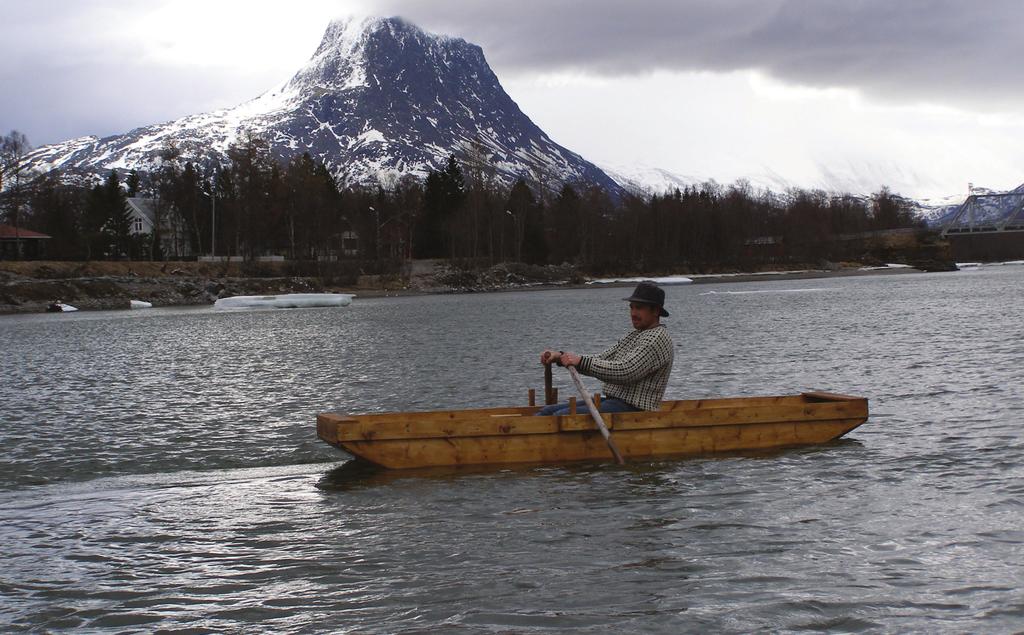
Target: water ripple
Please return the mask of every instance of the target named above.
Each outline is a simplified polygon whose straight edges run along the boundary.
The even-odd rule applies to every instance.
[[[0,455],[1,630],[422,633],[429,632],[735,632],[770,631],[915,632],[1016,631],[1024,617],[1021,509],[1024,504],[1024,445],[1020,438],[1024,343],[1012,337],[1024,305],[1024,275],[1009,269],[966,277],[936,274],[815,281],[826,293],[800,293],[800,282],[737,283],[705,297],[707,286],[672,288],[668,298],[678,355],[669,393],[682,397],[787,393],[816,387],[870,396],[872,419],[849,438],[817,448],[641,464],[381,471],[352,463],[314,438],[312,417],[320,410],[378,411],[521,403],[541,379],[534,353],[547,346],[584,350],[610,345],[626,324],[616,288],[356,301],[349,309],[222,313],[193,308],[0,319],[6,354],[0,362],[3,445]],[[559,389],[571,395],[567,378],[558,374]]]

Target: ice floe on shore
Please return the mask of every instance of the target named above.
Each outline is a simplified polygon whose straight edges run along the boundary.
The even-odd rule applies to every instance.
[[[991,262],[959,262],[955,263],[958,269],[964,270],[965,269],[976,269],[984,267],[1005,266],[1024,265],[1024,260],[1009,260],[1011,261]]]
[[[883,265],[877,266],[872,266],[862,267],[858,269],[861,271],[870,271],[892,269],[908,269],[913,267],[911,265],[895,263],[888,263]]]
[[[608,278],[596,279],[588,281],[587,284],[603,284],[626,283],[638,283],[642,281],[650,281],[662,285],[677,285],[690,284],[693,282],[692,278],[683,276],[665,276],[663,277],[638,277]]]
[[[714,290],[705,292],[700,294],[701,296],[716,295],[740,295],[763,294],[787,294],[796,293],[819,292],[831,291],[831,289],[815,287],[813,288],[783,289],[751,290],[731,291],[720,291]]]
[[[343,307],[351,304],[354,294],[313,293],[300,294],[263,295],[259,296],[234,296],[215,300],[214,309],[277,308]]]

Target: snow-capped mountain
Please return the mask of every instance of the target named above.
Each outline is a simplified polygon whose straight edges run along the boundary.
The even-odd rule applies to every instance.
[[[939,200],[929,200],[919,201],[918,213],[932,227],[942,227],[951,223],[965,202],[972,201],[969,217],[962,217],[955,222],[953,226],[960,226],[972,223],[998,225],[1008,220],[1019,222],[1024,220],[1024,183],[1016,188],[1008,191],[994,190],[982,187],[973,187],[968,197],[954,196]]]
[[[202,164],[227,163],[227,149],[251,135],[267,141],[272,158],[283,162],[306,151],[325,163],[341,184],[375,185],[408,174],[423,178],[430,169],[441,169],[450,154],[478,162],[507,184],[521,177],[552,189],[563,183],[593,183],[617,194],[620,186],[596,166],[552,141],[510,98],[487,63],[481,48],[458,38],[430,34],[398,18],[355,18],[330,23],[312,59],[287,82],[238,107],[183,118],[101,139],[86,137],[42,147],[31,154],[32,168],[89,176],[104,175],[112,169],[150,171],[159,165],[161,151],[171,143],[181,151],[182,157]]]

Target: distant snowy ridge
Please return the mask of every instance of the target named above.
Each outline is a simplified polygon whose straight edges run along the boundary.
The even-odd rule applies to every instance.
[[[1014,194],[1024,195],[1024,184],[1013,189],[1004,191],[981,187],[973,187],[969,195],[953,196],[940,199],[916,201],[918,207],[917,212],[930,226],[939,227],[946,225],[953,220],[955,215],[970,196],[978,196],[983,197],[987,195]],[[987,205],[987,215],[994,218],[1005,218],[1007,214],[1011,214],[1019,210],[1020,202],[1019,197],[1006,197],[1005,203],[997,201]]]
[[[710,177],[705,177],[689,174],[681,174],[662,168],[639,163],[629,165],[598,162],[597,165],[627,191],[634,194],[647,196],[655,194],[661,195],[673,192],[677,189],[682,191],[688,188],[696,188],[708,183],[717,183],[724,186],[734,185],[739,183],[721,183]],[[754,191],[767,190],[775,192],[784,192],[793,187],[791,183],[775,174],[763,174],[740,179]]]
[[[663,168],[642,164],[625,165],[598,161],[598,165],[628,191],[647,195],[672,193],[675,189],[682,190],[700,186],[707,183],[715,183],[725,187],[743,184],[755,192],[766,191],[782,194],[792,190],[819,190],[832,194],[842,194],[865,198],[880,190],[884,181],[878,179],[875,173],[865,175],[818,166],[821,173],[817,179],[804,183],[798,183],[768,169],[746,175],[733,182],[723,182],[712,177],[678,173]]]
[[[647,165],[621,165],[602,162],[597,164],[626,191],[635,195],[645,196],[670,194],[677,189],[683,191],[688,188],[699,188],[708,183],[716,183],[714,179],[676,173],[668,170]],[[753,193],[768,191],[778,194],[784,194],[795,189],[821,190],[831,194],[851,195],[865,200],[879,190],[865,190],[863,182],[838,178],[833,181],[824,181],[806,186],[795,184],[775,174],[767,173],[761,175],[741,179],[734,183],[717,183],[717,185],[726,187],[744,185],[750,188]],[[949,220],[966,200],[967,194],[930,199],[907,199],[917,215],[933,226],[940,226]],[[1001,191],[980,187],[973,188],[972,195],[1017,193],[1024,194],[1024,184],[1010,191]]]

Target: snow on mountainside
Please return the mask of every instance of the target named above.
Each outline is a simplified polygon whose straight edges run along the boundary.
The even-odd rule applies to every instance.
[[[823,164],[817,164],[817,175],[804,181],[797,182],[764,167],[760,171],[747,174],[735,183],[722,182],[712,177],[677,173],[661,168],[643,165],[620,165],[597,161],[598,165],[628,191],[636,193],[661,194],[714,181],[724,186],[737,184],[741,181],[747,184],[754,192],[765,190],[783,194],[793,189],[820,190],[825,192],[867,198],[885,186],[898,195],[905,190],[916,191],[922,180],[918,175],[899,169],[896,165],[886,166],[862,164],[858,165],[830,166]],[[886,174],[890,175],[890,180],[886,180]]]
[[[969,197],[961,195],[936,199],[923,199],[919,201],[915,201],[916,207],[915,211],[931,226],[940,227],[948,223]],[[994,197],[988,206],[990,214],[996,217],[1004,217],[1012,213],[1016,213],[1020,206],[1020,197],[1013,198],[1007,197]],[[1024,183],[1010,190],[992,189],[985,187],[975,187],[971,189],[971,196],[982,197],[989,195],[1002,195],[1011,194],[1024,195]]]
[[[676,189],[683,190],[687,188],[699,185],[706,180],[694,176],[677,174],[665,169],[643,165],[615,165],[604,162],[597,162],[599,167],[627,191],[635,195],[646,196],[652,194],[662,194]]]
[[[161,150],[173,143],[187,159],[203,164],[227,163],[227,148],[251,134],[268,142],[272,157],[283,162],[306,151],[324,163],[343,185],[375,185],[408,174],[419,177],[442,167],[450,154],[464,155],[470,147],[507,184],[521,177],[554,188],[560,183],[592,183],[618,194],[620,186],[592,163],[555,143],[523,113],[502,88],[479,47],[461,39],[430,34],[398,18],[367,18],[332,21],[312,58],[289,81],[238,107],[190,116],[105,138],[85,137],[39,148],[30,155],[32,167],[41,170],[59,169],[71,175],[102,176],[112,169],[150,171],[159,165]]]
[[[676,189],[683,190],[688,187],[697,187],[715,180],[691,175],[682,175],[664,169],[640,165],[623,166],[606,163],[597,163],[603,170],[620,184],[625,191],[642,196],[670,193]],[[835,173],[822,168],[822,178],[815,183],[801,186],[790,182],[776,174],[769,173],[742,179],[754,192],[768,190],[782,195],[793,189],[819,189],[829,193],[851,195],[867,201],[873,193],[881,189],[881,185],[867,186],[871,179],[854,180],[848,176],[837,178]],[[951,220],[966,199],[966,195],[953,195],[947,197],[928,199],[906,199],[916,215],[933,227],[942,226]],[[1014,213],[1019,210],[1022,198],[999,197],[989,204],[990,214],[996,216]],[[979,196],[990,194],[1024,194],[1024,184],[1010,191],[1002,191],[979,187],[974,187],[971,194]],[[725,186],[738,184],[719,183]]]
[[[598,161],[597,165],[628,192],[639,195],[663,194],[670,193],[676,189],[683,190],[688,187],[697,187],[705,183],[714,182],[714,178],[679,174],[665,169],[642,164],[622,165]],[[794,186],[792,183],[774,173],[742,178],[754,191],[765,190],[784,192]]]

